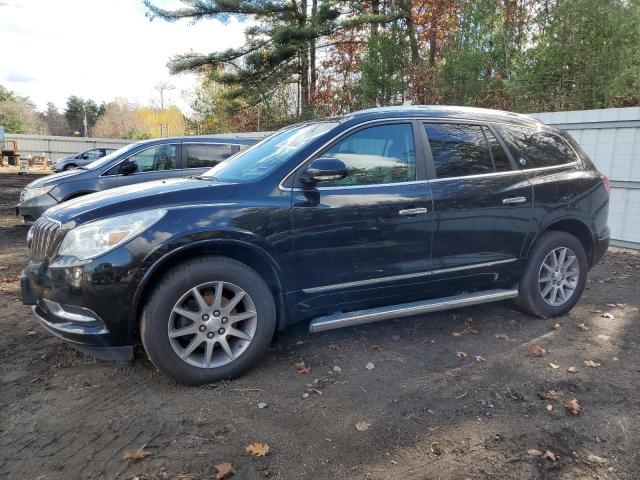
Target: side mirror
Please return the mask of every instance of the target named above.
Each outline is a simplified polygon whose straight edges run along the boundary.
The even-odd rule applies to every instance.
[[[134,162],[127,161],[123,163],[122,163],[120,167],[120,173],[124,175],[128,175],[136,172],[137,170],[137,164]]]
[[[320,158],[313,161],[301,177],[301,181],[307,184],[312,185],[318,182],[339,180],[348,176],[348,170],[345,164],[341,160],[333,158]]]

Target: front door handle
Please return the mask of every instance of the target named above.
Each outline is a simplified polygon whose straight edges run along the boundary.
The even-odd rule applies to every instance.
[[[424,214],[428,213],[428,209],[426,208],[412,208],[408,209],[404,209],[399,211],[399,215],[402,216],[412,216]]]
[[[502,202],[504,204],[513,204],[524,203],[527,201],[526,197],[522,196],[518,196],[520,197],[515,197],[507,198],[503,199]]]

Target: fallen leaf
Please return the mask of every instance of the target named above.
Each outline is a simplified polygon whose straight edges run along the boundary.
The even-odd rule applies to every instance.
[[[503,333],[499,333],[501,334],[496,334],[494,335],[496,339],[502,339],[507,340],[509,339],[508,335],[507,335]]]
[[[296,370],[301,374],[306,374],[310,372],[310,366],[305,363],[305,362],[295,363]]]
[[[365,367],[367,370],[371,370],[375,368],[375,364],[372,362],[368,362]]]
[[[546,393],[546,397],[551,400],[556,400],[560,398],[563,395],[562,392],[561,392],[554,390],[550,390]]]
[[[370,423],[364,420],[357,422],[355,425],[356,430],[361,432],[369,430],[369,429],[371,425]]]
[[[479,334],[479,332],[477,329],[469,327],[468,327],[463,330],[463,333],[468,334]]]
[[[551,460],[552,462],[556,462],[557,461],[557,457],[556,456],[552,451],[548,450],[546,450],[542,457],[543,458]]]
[[[598,309],[594,309],[590,311],[592,312],[590,313],[595,313],[597,314],[602,313],[602,310]]]
[[[578,399],[573,399],[564,403],[565,407],[572,413],[575,415],[579,415],[582,411],[582,407],[577,400]]]
[[[577,328],[583,331],[589,331],[590,329],[591,328],[587,326],[583,323],[581,323],[577,325]]]
[[[215,464],[216,474],[216,480],[224,480],[229,478],[236,473],[234,466],[230,463]]]
[[[547,365],[553,369],[559,369],[561,365],[551,362]]]
[[[336,365],[332,367],[332,371],[336,373],[341,373],[342,371],[341,367],[340,367]]]
[[[597,336],[598,339],[604,341],[608,341],[610,340],[610,336],[609,335],[605,335],[601,334]]]
[[[572,373],[577,373],[578,371],[576,367],[572,366],[567,369],[567,372]]]
[[[428,426],[427,429],[430,432],[438,432],[443,430],[444,429],[440,426],[436,425],[431,425],[433,426]]]
[[[442,454],[442,450],[439,446],[438,442],[432,442],[431,445],[431,450],[434,454],[439,456],[440,455]]]
[[[339,350],[339,346],[335,343],[329,343],[328,345],[327,343],[327,348],[329,348],[331,350]]]
[[[465,352],[462,351],[458,351],[455,353],[458,358],[467,358],[468,356],[469,355]]]
[[[551,404],[547,404],[546,406],[546,410],[549,412],[551,412],[553,410],[553,406]]]
[[[536,456],[541,456],[542,454],[543,453],[539,450],[535,449],[531,449],[527,450],[527,452],[529,455]]]
[[[590,454],[589,454],[587,458],[587,461],[591,463],[594,463],[603,464],[607,463],[607,459],[604,458],[596,455]]]
[[[546,352],[546,350],[542,348],[539,344],[530,344],[528,348],[528,352],[530,356],[539,357],[543,356]]]
[[[601,366],[601,364],[591,360],[587,360],[583,362],[585,366],[593,368],[596,368]]]
[[[609,319],[614,319],[614,316],[610,313],[606,312],[599,315],[601,316],[601,317]]]
[[[552,330],[556,330],[554,331],[560,330],[560,328],[561,328],[559,323],[556,323],[553,327],[552,325]]]
[[[131,459],[132,460],[141,460],[153,454],[152,453],[152,452],[145,451],[143,447],[130,451],[125,451],[122,457],[123,460]]]
[[[486,360],[486,358],[482,356],[478,355],[476,356],[475,357],[476,362],[485,362]]]
[[[258,457],[264,457],[270,450],[269,444],[259,443],[253,443],[246,446],[245,450],[252,455]]]
[[[454,331],[450,334],[455,337],[459,337],[463,334],[457,331]]]

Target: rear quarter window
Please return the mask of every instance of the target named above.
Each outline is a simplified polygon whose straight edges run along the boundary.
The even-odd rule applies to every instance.
[[[549,167],[570,163],[578,160],[576,153],[566,140],[560,136],[550,131],[500,125],[496,127],[516,160],[518,166],[525,169]]]

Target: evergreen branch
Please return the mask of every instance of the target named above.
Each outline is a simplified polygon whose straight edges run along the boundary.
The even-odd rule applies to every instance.
[[[174,21],[187,18],[198,20],[208,17],[215,17],[223,21],[228,20],[230,16],[239,15],[268,15],[278,13],[291,12],[295,12],[295,9],[280,2],[274,1],[238,0],[182,0],[187,7],[173,10],[162,8],[156,5],[150,0],[144,0],[144,4],[149,10],[146,15],[152,20],[157,17],[167,21]]]

